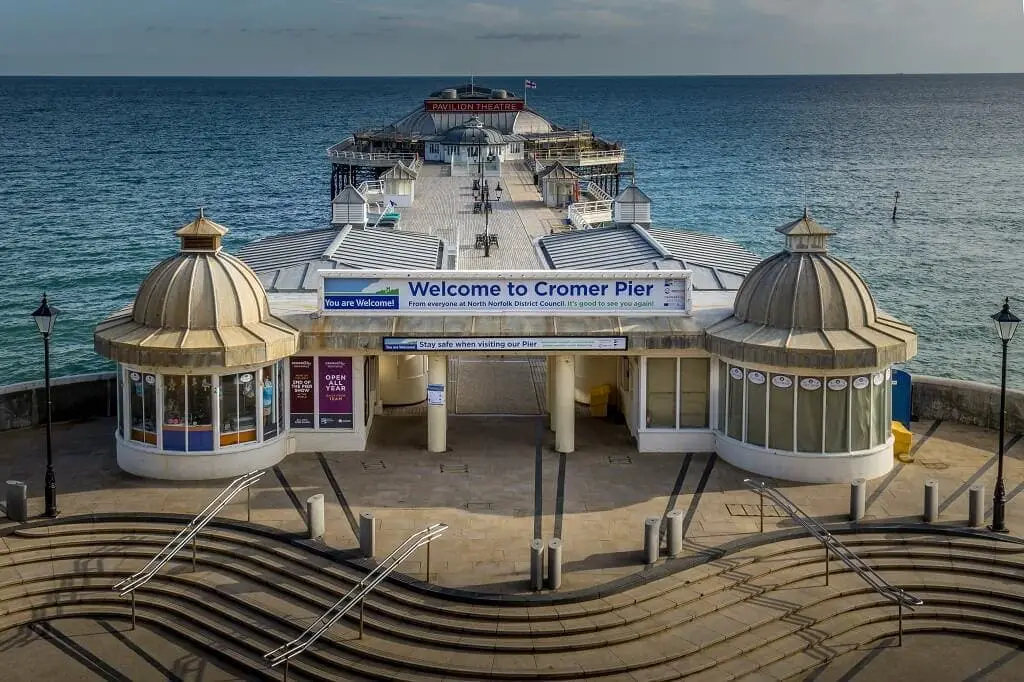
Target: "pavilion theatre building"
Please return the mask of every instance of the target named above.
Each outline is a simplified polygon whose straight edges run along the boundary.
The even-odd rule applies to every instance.
[[[118,365],[117,459],[124,471],[167,480],[222,478],[273,465],[295,451],[363,451],[370,431],[391,405],[425,403],[422,445],[435,453],[459,446],[447,440],[449,359],[469,355],[546,356],[548,403],[555,450],[572,454],[578,406],[596,386],[611,386],[611,398],[641,453],[712,451],[741,469],[784,480],[830,482],[881,476],[892,468],[890,368],[914,355],[917,337],[909,327],[880,313],[863,279],[847,264],[826,251],[831,232],[805,215],[778,230],[785,241],[782,252],[748,266],[734,289],[694,285],[701,264],[612,269],[455,270],[441,268],[443,246],[427,240],[421,246],[437,261],[434,267],[412,264],[394,241],[401,231],[348,225],[306,234],[316,245],[287,267],[262,260],[258,248],[243,261],[220,247],[226,229],[202,215],[178,231],[181,251],[157,265],[139,287],[133,305],[97,325],[95,349]],[[545,236],[535,247],[549,256],[571,240],[639,239],[657,245],[656,232],[635,223]],[[330,254],[369,242],[402,267],[347,268]],[[271,239],[263,253],[280,260],[289,249]],[[290,271],[297,284],[283,283]]]

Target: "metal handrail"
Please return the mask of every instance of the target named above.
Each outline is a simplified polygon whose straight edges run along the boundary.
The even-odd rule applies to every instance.
[[[260,480],[266,471],[252,471],[234,480],[223,490],[165,546],[153,558],[143,569],[114,585],[112,589],[120,591],[122,597],[132,595],[134,604],[133,592],[147,582],[183,547],[189,542],[240,492],[248,488]]]
[[[271,667],[287,662],[307,649],[325,632],[343,617],[381,582],[385,579],[409,556],[419,548],[430,543],[448,529],[448,524],[438,523],[430,526],[412,535],[390,554],[345,595],[333,605],[303,632],[292,640],[263,656],[270,662]],[[360,620],[360,633],[362,627]]]
[[[742,481],[750,488],[762,496],[766,496],[785,511],[795,522],[806,530],[826,548],[826,558],[830,550],[880,595],[902,606],[919,606],[925,603],[921,599],[912,595],[901,588],[892,585],[879,575],[858,556],[843,544],[818,522],[805,514],[800,508],[781,492],[769,486],[762,481],[755,481],[749,478]]]
[[[596,183],[591,181],[581,180],[579,183],[581,193],[591,194],[597,201],[611,201],[614,199]]]

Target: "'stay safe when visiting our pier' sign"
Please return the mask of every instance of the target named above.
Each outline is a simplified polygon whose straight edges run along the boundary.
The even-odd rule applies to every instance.
[[[553,272],[541,271],[499,273],[485,272],[413,272],[377,271],[374,278],[367,278],[365,271],[322,271],[321,311],[326,314],[358,314],[419,315],[428,314],[471,315],[509,313],[551,316],[566,315],[687,315],[691,308],[690,272],[634,272],[627,275],[598,271]]]

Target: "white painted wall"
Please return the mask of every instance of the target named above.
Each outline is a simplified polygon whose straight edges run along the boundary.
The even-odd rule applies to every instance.
[[[757,475],[789,481],[815,483],[848,483],[858,478],[873,479],[884,475],[890,471],[894,465],[893,448],[894,439],[890,438],[886,443],[873,449],[849,454],[843,453],[821,454],[774,450],[742,443],[721,434],[716,434],[715,450],[722,459],[734,466]]]

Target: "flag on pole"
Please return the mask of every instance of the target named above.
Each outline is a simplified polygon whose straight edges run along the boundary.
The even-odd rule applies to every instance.
[[[527,79],[524,84],[526,89],[535,89],[538,87],[537,86],[536,82],[531,80]]]

